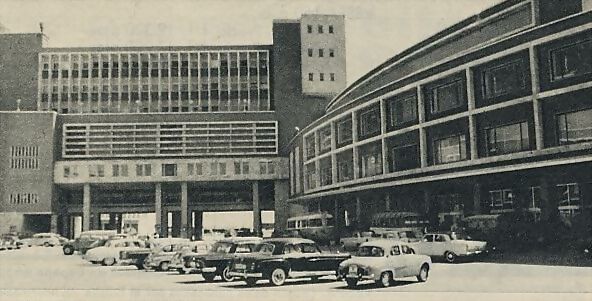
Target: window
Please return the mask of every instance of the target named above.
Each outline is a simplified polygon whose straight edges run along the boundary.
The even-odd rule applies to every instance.
[[[401,254],[399,246],[393,246],[391,250],[391,255],[392,255],[396,256]]]
[[[540,218],[541,205],[540,194],[540,189],[539,185],[534,187],[530,187],[531,196],[529,202],[528,210],[532,212],[534,215],[535,220],[538,221]]]
[[[246,174],[244,175],[249,174],[249,162],[234,162],[234,173],[237,175]]]
[[[417,120],[417,103],[416,96],[414,95],[409,97],[401,98],[388,99],[388,106],[391,126],[397,126],[412,122]]]
[[[530,149],[528,130],[527,122],[523,122],[519,123],[488,129],[486,130],[487,148],[487,152],[489,156],[519,152],[521,151]]]
[[[329,55],[330,57],[334,57],[335,56],[335,52],[334,49],[329,49]]]
[[[579,76],[586,74],[592,73],[592,40],[588,40],[550,51],[551,65],[551,80],[554,81]]]
[[[558,141],[559,145],[563,145],[577,143],[588,142],[592,141],[592,109],[585,110],[562,114],[557,115],[557,119]]]
[[[318,25],[318,33],[321,34],[323,33],[323,26],[322,25]]]
[[[314,134],[312,134],[306,137],[305,138],[305,155],[306,159],[309,159],[314,157],[315,155],[315,138]]]
[[[11,154],[10,161],[10,165],[12,169],[39,169],[39,158],[38,160],[39,152],[39,146],[11,146],[10,150]]]
[[[75,166],[64,166],[64,178],[75,178],[79,176],[78,170],[78,166],[74,165]]]
[[[20,205],[33,204],[37,204],[39,201],[39,197],[37,193],[11,193],[9,196],[9,203],[11,204]]]
[[[210,164],[210,175],[213,176],[217,175],[218,173],[218,164],[213,162],[211,163]]]
[[[580,211],[580,186],[576,183],[572,183],[568,184],[563,184],[557,185],[558,192],[559,198],[560,196],[558,207],[560,213],[565,216],[569,217],[578,214]]]
[[[318,131],[319,141],[319,151],[323,152],[327,151],[331,149],[331,128],[330,126],[326,126]]]
[[[89,177],[103,177],[105,176],[104,169],[104,165],[96,164],[89,166]]]
[[[523,66],[523,60],[519,59],[484,70],[482,75],[483,85],[483,99],[489,99],[501,96],[518,92],[525,89],[527,85],[527,77],[525,73],[525,69]]]
[[[435,164],[441,164],[459,161],[465,160],[467,159],[466,140],[465,135],[458,135],[442,139],[435,140],[434,144],[434,148]]]
[[[312,73],[308,73],[308,77],[309,81],[313,81],[314,79],[314,74]]]
[[[348,118],[341,120],[337,122],[337,143],[340,144],[344,144],[353,141],[352,122],[351,118],[348,117]]]
[[[374,106],[364,111],[360,112],[359,116],[360,124],[360,137],[365,138],[369,136],[381,132],[380,117],[380,110],[378,106]]]
[[[221,175],[226,175],[227,173],[226,167],[226,163],[224,162],[220,162],[218,163],[219,173]]]
[[[151,176],[151,164],[136,164],[136,176]]]
[[[367,177],[382,174],[382,156],[380,152],[376,151],[371,153],[361,155],[361,177]]]
[[[437,113],[446,111],[452,109],[456,108],[463,104],[464,100],[462,81],[457,79],[456,81],[435,87],[432,91],[430,102],[430,107],[431,113]]]
[[[268,174],[274,174],[275,172],[275,163],[272,161],[262,161],[260,162],[259,163],[259,173],[263,175]]]
[[[353,164],[352,157],[351,153],[346,153],[350,155],[348,156],[338,156],[337,161],[337,165],[338,181],[341,182],[352,180],[354,179],[353,168]]]
[[[319,81],[324,81],[324,73],[320,73],[319,76]]]
[[[307,31],[308,33],[312,33],[313,31],[313,26],[311,25],[307,25]]]
[[[322,186],[331,185],[332,183],[332,171],[331,158],[330,157],[326,158],[325,158],[320,161],[320,185]]]
[[[410,145],[398,146],[392,148],[392,171],[399,171],[411,169],[419,167],[419,160],[418,147],[415,143]]]
[[[162,164],[162,176],[166,177],[173,176],[177,176],[177,164]]]
[[[113,164],[112,167],[112,176],[115,177],[127,177],[128,175],[128,167],[127,165]]]
[[[334,29],[333,25],[329,25],[328,28],[328,33],[332,34],[334,33]]]
[[[496,190],[490,191],[490,206],[492,210],[513,210],[513,204],[514,194],[511,189],[502,189],[500,190]]]
[[[305,167],[305,185],[308,189],[312,189],[316,188],[316,172],[314,163],[306,166]]]
[[[318,49],[318,53],[319,57],[324,57],[324,50],[322,49]]]
[[[330,79],[331,81],[335,81],[335,73],[330,73]]]
[[[313,49],[309,48],[308,51],[308,55],[309,57],[313,57]]]

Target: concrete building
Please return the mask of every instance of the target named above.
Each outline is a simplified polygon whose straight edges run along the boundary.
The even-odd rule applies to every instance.
[[[285,149],[296,128],[302,128],[318,117],[331,98],[345,88],[345,38],[344,15],[304,15],[298,20],[275,20],[273,26],[273,43],[268,45],[161,47],[108,47],[44,48],[41,34],[0,34],[0,151],[6,159],[0,161],[0,233],[29,231],[36,232],[52,231],[72,236],[74,224],[82,223],[82,230],[121,227],[123,214],[155,213],[155,230],[163,235],[188,237],[200,235],[203,211],[253,210],[254,229],[261,233],[261,210],[276,210],[276,227],[285,227],[286,213],[283,209],[288,196],[288,161]]]
[[[548,1],[542,0],[508,0],[464,20],[403,51],[374,69],[340,92],[328,105],[323,116],[298,133],[290,146],[290,204],[308,207],[310,211],[326,211],[335,215],[337,228],[343,228],[350,218],[360,227],[367,226],[374,213],[409,211],[425,214],[433,227],[448,230],[468,216],[494,215],[521,210],[531,212],[534,219],[543,220],[559,215],[569,220],[580,217],[589,225],[579,231],[590,231],[592,191],[592,6],[589,0]]]

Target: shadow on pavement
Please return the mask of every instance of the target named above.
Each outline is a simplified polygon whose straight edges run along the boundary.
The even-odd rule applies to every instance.
[[[240,289],[257,288],[262,288],[277,287],[271,283],[267,280],[259,280],[255,286],[248,286],[245,282],[241,280],[236,280],[238,281],[230,282],[236,285],[226,285],[220,286],[226,288]],[[288,286],[286,287],[293,286],[306,285],[323,284],[335,282],[337,281],[333,279],[319,279],[318,281],[314,282],[306,278],[302,278],[302,280],[299,279],[295,281],[286,282],[283,286]]]
[[[341,290],[359,290],[378,289],[382,289],[379,287],[377,287],[377,284],[373,282],[370,281],[366,282],[366,281],[359,284],[354,288],[348,288],[344,281],[343,286],[335,287],[332,289]],[[398,280],[393,284],[389,287],[400,287],[418,283],[417,281],[413,281],[405,280],[400,281]]]

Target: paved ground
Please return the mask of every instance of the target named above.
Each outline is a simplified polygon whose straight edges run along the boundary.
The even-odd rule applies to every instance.
[[[256,288],[246,287],[242,282],[226,283],[221,282],[205,283],[200,275],[181,275],[171,272],[155,272],[139,271],[132,267],[103,267],[85,262],[78,256],[63,256],[60,248],[33,247],[26,249],[0,252],[0,300],[51,300],[65,300],[64,295],[78,301],[80,296],[85,296],[84,300],[92,300],[91,295],[100,299],[160,300],[173,296],[189,295],[193,300],[196,295],[228,298],[244,300],[252,298],[260,299],[275,296],[292,300],[358,300],[360,296],[384,299],[384,293],[397,293],[397,297],[412,296],[414,300],[427,300],[440,299],[444,296],[460,296],[472,300],[498,300],[501,295],[505,301],[512,298],[542,300],[540,293],[552,293],[556,301],[557,294],[569,293],[570,300],[580,296],[592,301],[592,268],[483,263],[479,262],[455,264],[435,263],[430,273],[430,279],[425,283],[418,283],[412,278],[400,280],[395,287],[380,289],[371,284],[365,284],[353,291],[346,288],[345,283],[329,278],[313,284],[305,280],[291,281],[282,287],[274,287],[261,280]]]

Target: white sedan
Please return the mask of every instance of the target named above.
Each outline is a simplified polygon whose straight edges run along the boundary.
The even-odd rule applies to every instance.
[[[361,244],[357,255],[341,263],[339,267],[339,276],[345,280],[350,288],[356,287],[358,282],[364,280],[371,280],[381,287],[388,287],[393,283],[395,278],[416,277],[419,282],[426,282],[432,262],[429,256],[415,254],[414,250],[405,242],[382,239],[366,242]]]
[[[119,258],[120,252],[138,249],[144,247],[144,242],[138,239],[114,239],[106,242],[104,246],[93,248],[87,251],[83,258],[92,263],[100,263],[107,266],[110,266],[115,264]]]

